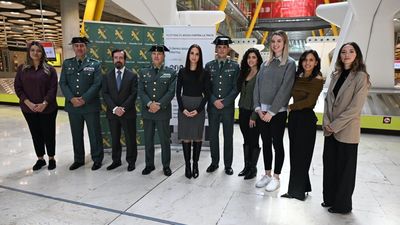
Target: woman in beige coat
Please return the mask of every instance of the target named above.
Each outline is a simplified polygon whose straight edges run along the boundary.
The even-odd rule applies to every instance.
[[[331,207],[327,210],[331,213],[340,213],[345,214],[351,212],[352,208],[352,196],[355,185],[357,158],[357,150],[360,137],[360,114],[367,96],[370,83],[360,48],[356,43],[352,42],[343,45],[340,49],[336,64],[325,100],[325,105],[323,121],[323,127],[325,139],[324,145],[323,160],[324,171],[323,172],[323,207]]]

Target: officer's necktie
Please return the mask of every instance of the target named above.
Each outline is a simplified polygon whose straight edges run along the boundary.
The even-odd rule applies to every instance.
[[[121,74],[122,72],[119,70],[117,70],[117,77],[116,79],[117,87],[118,92],[120,89],[122,79]]]
[[[159,69],[157,68],[155,68],[155,74],[157,75],[159,71]]]
[[[82,63],[82,60],[78,60],[78,67],[80,67]]]
[[[220,61],[219,71],[221,74],[222,70],[223,66],[224,66],[224,62],[222,61]]]

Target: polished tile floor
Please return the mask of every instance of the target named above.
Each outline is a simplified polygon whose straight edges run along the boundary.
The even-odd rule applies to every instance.
[[[280,189],[271,193],[254,187],[256,179],[245,181],[236,175],[242,168],[241,136],[239,127],[235,124],[234,145],[234,176],[224,175],[222,163],[216,172],[209,174],[204,172],[210,161],[209,151],[203,151],[200,160],[200,178],[188,180],[184,176],[184,164],[182,152],[172,151],[171,167],[173,171],[172,177],[165,177],[162,173],[162,167],[160,161],[160,150],[156,155],[156,169],[150,176],[142,176],[141,171],[144,167],[144,151],[139,151],[136,171],[126,172],[127,163],[112,171],[106,171],[105,167],[111,163],[111,154],[106,152],[103,167],[99,170],[94,172],[89,169],[92,165],[88,154],[85,167],[72,172],[67,170],[73,159],[70,131],[67,114],[60,110],[57,119],[57,168],[50,172],[45,168],[34,173],[31,168],[36,159],[28,128],[18,107],[0,105],[0,224],[119,224],[269,224],[273,225],[284,224],[324,225],[343,224],[363,224],[396,225],[400,224],[400,137],[394,136],[363,134],[359,148],[357,182],[353,200],[353,213],[346,215],[333,215],[320,206],[322,199],[322,152],[323,140],[322,133],[318,132],[314,156],[310,173],[313,190],[304,202],[279,197],[287,188],[289,166],[287,132],[285,136],[286,158],[281,178],[282,184]],[[262,155],[258,167],[262,172]]]

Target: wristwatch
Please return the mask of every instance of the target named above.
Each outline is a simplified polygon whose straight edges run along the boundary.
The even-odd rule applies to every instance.
[[[43,105],[47,105],[48,103],[48,102],[44,100],[42,103]]]

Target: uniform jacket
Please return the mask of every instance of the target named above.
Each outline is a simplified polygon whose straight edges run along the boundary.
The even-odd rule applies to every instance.
[[[116,106],[125,107],[125,112],[121,118],[131,118],[136,118],[136,111],[135,104],[137,96],[138,81],[137,80],[137,74],[125,67],[121,83],[120,90],[118,91],[116,82],[115,69],[112,69],[108,74],[103,77],[102,88],[103,99],[107,106],[107,118],[112,119],[116,119],[121,117],[116,116],[118,115],[113,114],[113,110]]]
[[[82,63],[79,67],[77,61],[75,57],[67,59],[63,62],[60,78],[60,87],[65,97],[65,110],[70,113],[85,113],[96,112],[100,110],[100,103],[99,94],[101,87],[102,80],[101,73],[101,63],[93,58],[85,57],[82,61]],[[86,103],[83,106],[75,108],[70,101],[74,97],[82,97]]]
[[[360,114],[367,96],[369,87],[368,76],[365,72],[350,72],[339,91],[336,98],[334,95],[333,90],[340,75],[341,74],[334,71],[325,100],[323,123],[323,127],[329,125],[333,130],[335,139],[341,142],[354,144],[359,143],[360,135]],[[324,136],[328,136],[333,135],[324,129]]]
[[[140,70],[139,75],[138,93],[141,100],[142,106],[142,115],[144,119],[161,120],[166,120],[171,118],[171,102],[174,97],[175,93],[176,77],[176,71],[163,65],[159,68],[158,74],[153,66]],[[149,112],[147,107],[148,103],[153,101],[160,102],[160,110],[155,113]]]
[[[239,71],[240,71],[238,63],[234,61],[227,59],[224,64],[220,72],[218,59],[216,59],[209,62],[205,65],[205,69],[210,75],[210,81],[211,85],[210,90],[210,98],[208,106],[208,111],[214,111],[218,110],[213,103],[219,99],[223,99],[224,108],[234,108],[234,101],[238,94],[237,87],[237,79],[239,75]]]

